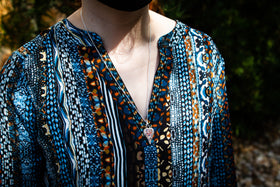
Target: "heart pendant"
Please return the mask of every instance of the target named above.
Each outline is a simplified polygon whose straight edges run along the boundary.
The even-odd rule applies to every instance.
[[[154,133],[154,129],[152,128],[145,128],[143,132],[149,143],[150,145],[152,140],[153,139]]]

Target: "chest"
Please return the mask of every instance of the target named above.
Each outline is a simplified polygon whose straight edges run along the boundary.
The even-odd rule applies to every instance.
[[[157,49],[153,49],[152,51],[148,52],[149,54],[142,50],[136,51],[132,54],[128,55],[110,55],[110,57],[114,66],[130,95],[138,111],[143,118],[147,117],[148,106],[152,91],[155,76],[159,63],[159,54]]]

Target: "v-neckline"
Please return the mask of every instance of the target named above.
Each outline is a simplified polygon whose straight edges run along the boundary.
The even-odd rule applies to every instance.
[[[132,106],[134,112],[133,113],[137,115],[137,119],[140,119],[140,123],[141,123],[143,127],[143,124],[147,125],[147,123],[143,118],[139,112],[135,103],[122,78],[118,72],[106,50],[105,49],[102,44],[100,44],[96,46],[100,52],[104,61],[103,60],[99,61],[106,67],[107,72],[105,72],[103,68],[100,68],[100,66],[96,64],[92,65],[97,69],[99,73],[103,73],[101,74],[108,73],[110,77],[111,76],[113,81],[115,82],[115,86],[118,87],[119,91],[123,93],[120,93],[125,95],[121,96],[122,98],[126,100],[127,103]],[[155,79],[157,78],[155,77],[161,77],[161,70],[164,66],[165,65],[163,60],[163,53],[160,52],[160,58],[158,66],[156,69],[156,72],[153,79],[152,91],[150,97],[148,105],[148,112],[147,116],[149,122],[153,120],[150,119],[152,115],[151,114],[153,111],[153,107],[151,107],[151,105],[156,99],[159,93]],[[95,48],[93,47],[88,47],[91,48],[95,50]],[[108,86],[111,87],[111,85]]]
[[[140,113],[134,100],[126,85],[115,66],[107,51],[104,48],[105,53],[101,55],[106,56],[106,57],[103,63],[106,63],[107,68],[108,66],[108,71],[111,71],[111,75],[115,77],[113,79],[117,82],[116,85],[120,87],[121,88],[119,88],[122,93],[123,91],[125,95],[124,98],[126,98],[128,103],[132,105],[138,116],[138,117],[142,119],[141,122],[145,124],[145,125],[149,125],[147,123],[151,122],[150,116],[153,111],[151,107],[151,103],[155,100],[159,92],[155,91],[157,86],[155,82],[156,77],[160,77],[161,72],[160,69],[164,66],[164,62],[161,60],[160,59],[157,68],[156,66],[156,71],[153,78],[152,89],[151,95],[147,96],[149,98],[148,107],[147,117],[148,121],[146,121]]]
[[[130,105],[133,105],[133,114],[138,116],[135,117],[141,125],[141,129],[145,128],[146,122],[143,118],[139,112],[135,103],[124,82],[119,74],[110,57],[104,46],[102,39],[97,33],[93,32],[88,32],[84,30],[80,29],[74,26],[69,20],[65,19],[62,21],[65,25],[66,29],[71,31],[77,38],[77,34],[81,36],[80,41],[85,47],[93,50],[97,50],[92,45],[91,39],[90,38],[91,36],[103,59],[100,63],[103,63],[106,68],[105,68],[110,75],[113,79],[117,87],[122,87],[118,88],[124,91],[125,96],[121,97],[126,100]],[[179,25],[177,20],[176,24],[172,30],[168,33],[160,37],[157,42],[159,53],[159,63],[154,76],[153,81],[152,90],[148,105],[148,112],[147,117],[149,122],[152,122],[151,118],[151,114],[155,106],[152,106],[153,101],[155,101],[160,91],[157,87],[156,81],[156,77],[160,78],[161,74],[160,69],[164,67],[165,63],[164,59],[166,55],[164,51],[168,48],[171,48],[171,40],[177,28]],[[104,69],[101,70],[96,64],[93,64],[94,68],[98,69],[99,73],[104,73]],[[99,57],[95,55],[93,56]],[[169,55],[172,56],[172,54]],[[170,50],[172,49],[167,49]]]

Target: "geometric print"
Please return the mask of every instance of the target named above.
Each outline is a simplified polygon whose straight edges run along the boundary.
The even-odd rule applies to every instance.
[[[4,186],[129,186],[236,186],[234,163],[225,76],[225,63],[212,39],[204,33],[191,28],[178,21],[172,31],[159,39],[158,44],[160,55],[160,62],[155,76],[148,117],[155,134],[150,146],[143,134],[145,123],[127,98],[132,99],[103,46],[102,39],[95,33],[89,33],[103,56],[106,66],[100,59],[91,43],[86,31],[78,29],[66,19],[42,33],[13,53],[0,72],[0,142],[0,184]],[[125,93],[120,92],[120,85]],[[107,66],[112,73],[108,73]]]
[[[119,87],[119,84],[125,86],[112,63],[106,54],[102,54],[104,55],[106,60],[105,63],[109,67],[111,72],[108,72],[103,62],[98,59],[98,54],[94,48],[87,48],[83,47],[79,49],[83,64],[84,63],[92,64],[92,68],[87,67],[89,75],[95,73],[91,73],[92,69],[96,70],[98,73],[99,79],[104,78],[107,86],[112,93],[113,98],[116,102],[118,106],[119,112],[125,121],[123,124],[127,124],[135,127],[140,126],[142,122],[140,118],[139,124],[135,123],[138,121],[134,113],[136,111],[129,113],[123,111],[129,106],[128,110],[136,110],[126,99],[131,96],[129,94],[126,98],[122,95],[122,91]],[[171,65],[170,57],[165,54],[171,54],[164,51],[162,51],[160,64],[157,70],[154,83],[154,90],[151,98],[149,114],[153,114],[151,119],[157,119],[155,120],[150,120],[151,123],[154,129],[164,129],[165,124],[169,124],[169,120],[167,121],[164,119],[170,119],[166,115],[167,102],[166,101],[166,94],[164,90],[166,90],[169,88],[163,89],[161,91],[155,90],[161,85],[168,86],[169,74],[171,69],[170,65]],[[163,139],[161,138],[160,141],[157,135],[154,139],[155,139],[158,150],[162,150],[159,157],[159,161],[153,164],[154,170],[148,170],[147,166],[144,172],[150,171],[154,171],[156,174],[149,175],[145,175],[145,183],[151,180],[146,177],[152,176],[152,181],[157,181],[158,179],[157,175],[158,171],[164,173],[169,173],[169,177],[171,172],[171,162],[167,163],[170,158],[165,154],[170,149],[158,145],[162,145]],[[157,149],[150,149],[156,152],[153,153],[151,152],[145,152],[146,142],[144,145],[144,160],[149,159],[149,154],[157,155]],[[168,137],[168,127],[167,130],[161,131],[161,135],[164,136],[162,133],[167,133],[166,137]],[[140,135],[137,139],[144,137],[136,131],[134,131]],[[161,166],[157,170],[157,163],[160,163]],[[142,177],[140,177],[138,183],[141,184]],[[162,180],[168,176],[161,176]],[[169,179],[167,183],[171,184],[171,179]],[[114,108],[107,105],[107,110],[110,108]],[[165,171],[165,168],[170,168],[169,171]],[[118,158],[118,155],[114,155],[114,158]],[[88,85],[93,85],[93,83],[88,83]],[[115,80],[120,81],[116,84]],[[101,89],[104,94],[104,88]],[[108,119],[112,119],[112,117],[107,117]],[[125,91],[126,89],[124,86],[123,88]],[[158,127],[160,123],[161,128]],[[111,139],[117,139],[116,137]],[[125,157],[122,154],[121,157]],[[98,49],[101,51],[103,49]],[[133,150],[136,152],[138,150]]]

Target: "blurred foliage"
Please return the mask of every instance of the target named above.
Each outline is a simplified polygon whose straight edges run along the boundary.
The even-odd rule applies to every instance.
[[[43,30],[49,28],[50,24],[54,24],[57,18],[58,17],[62,17],[71,13],[80,6],[80,0],[52,0],[48,1],[42,0],[9,0],[10,3],[4,3],[10,5],[4,8],[8,10],[8,14],[2,15],[2,21],[1,25],[2,31],[0,38],[1,46],[6,46],[15,49],[33,38]],[[0,0],[4,2],[8,0]]]
[[[245,137],[253,137],[262,132],[265,128],[265,124],[269,122],[275,122],[279,116],[280,109],[277,98],[280,94],[279,84],[280,74],[280,1],[264,0],[242,0],[230,1],[208,0],[160,0],[165,15],[174,19],[178,19],[190,26],[205,32],[213,38],[219,49],[226,61],[227,83],[231,114],[231,118],[235,135]],[[35,36],[42,30],[48,27],[56,15],[57,11],[66,16],[75,10],[80,4],[78,0],[53,0],[49,1],[37,0],[12,0],[12,5],[8,14],[3,16],[1,26],[4,32],[0,37],[0,41],[7,46],[14,49],[21,45]]]
[[[280,107],[277,101],[280,94],[279,84],[280,78],[280,1],[264,0],[242,0],[230,1],[208,0],[198,0],[194,1],[184,0],[162,0],[163,9],[168,17],[175,19],[179,19],[190,26],[203,31],[210,35],[214,40],[226,61],[227,85],[230,104],[231,116],[234,132],[237,136],[250,137],[255,137],[263,132],[267,123],[273,121],[275,124],[279,118]]]

